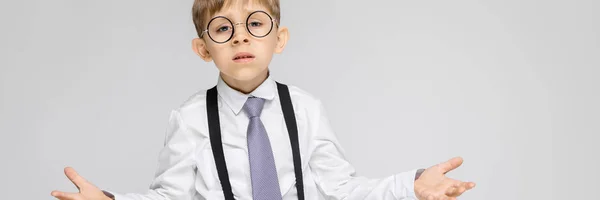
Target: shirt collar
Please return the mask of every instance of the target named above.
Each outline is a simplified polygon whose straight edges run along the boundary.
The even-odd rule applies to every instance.
[[[241,110],[246,102],[247,98],[252,97],[257,97],[262,98],[268,101],[274,99],[276,92],[276,86],[275,81],[271,79],[270,74],[266,80],[261,83],[258,87],[249,94],[245,94],[238,91],[232,88],[226,83],[223,80],[221,76],[219,76],[217,86],[218,94],[235,114],[238,115]]]

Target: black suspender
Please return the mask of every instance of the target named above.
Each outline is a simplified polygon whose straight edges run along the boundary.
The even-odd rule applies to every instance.
[[[284,115],[284,119],[286,124],[290,139],[293,157],[294,168],[296,180],[296,186],[299,200],[304,200],[303,181],[301,162],[299,147],[298,131],[295,116],[291,99],[288,88],[285,84],[277,83],[277,86],[282,109]]]
[[[234,200],[234,198],[229,180],[228,172],[226,166],[221,138],[221,134],[219,117],[218,110],[218,96],[216,86],[207,91],[207,115],[208,119],[209,135],[211,142],[212,150],[215,162],[218,172],[218,176],[220,180],[224,194],[225,200]]]
[[[223,190],[224,196],[226,200],[234,200],[234,196],[232,190],[225,161],[221,136],[220,124],[218,110],[218,94],[216,86],[207,91],[206,101],[207,103],[207,115],[208,119],[209,135],[214,158],[218,173],[218,176]],[[294,112],[288,87],[285,85],[277,82],[277,87],[280,101],[291,144],[293,156],[294,168],[296,180],[296,186],[299,200],[304,200],[303,180],[300,154],[299,147],[298,131]]]

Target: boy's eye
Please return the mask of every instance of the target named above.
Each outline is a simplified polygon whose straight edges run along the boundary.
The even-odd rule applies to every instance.
[[[258,27],[262,25],[262,23],[260,22],[250,22],[249,25],[251,27]]]
[[[226,32],[230,30],[232,28],[228,26],[221,26],[223,27],[219,27],[217,30],[217,32]]]

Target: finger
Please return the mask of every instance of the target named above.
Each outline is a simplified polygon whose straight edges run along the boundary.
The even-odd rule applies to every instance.
[[[435,190],[430,190],[428,195],[426,199],[429,200],[446,200],[449,198],[443,192],[443,190],[439,189]]]
[[[477,185],[473,182],[467,182],[465,187],[468,189],[471,189],[475,187]]]
[[[79,200],[79,196],[78,193],[72,193],[57,191],[56,190],[51,192],[51,195],[61,200]]]
[[[474,187],[474,183],[470,182],[464,182],[459,185],[460,186],[455,186],[456,189],[453,189],[449,194],[447,191],[446,195],[453,197],[457,197],[461,195],[468,190],[472,189]]]
[[[86,180],[76,172],[73,168],[69,167],[66,167],[64,170],[65,174],[78,189],[81,190],[81,187],[86,185],[87,184],[88,184],[87,180]]]
[[[462,182],[460,181],[448,178],[444,178],[444,180],[439,185],[438,191],[441,193],[446,194],[450,193],[455,190],[452,188],[457,188],[461,186],[462,184]]]
[[[475,187],[475,183],[471,182],[460,182],[460,184],[456,187],[463,187],[468,190],[473,188]]]
[[[441,163],[437,165],[441,172],[445,174],[446,173],[457,168],[458,167],[463,164],[463,159],[460,157],[455,157],[445,162]]]
[[[446,191],[445,194],[448,196],[455,196],[454,193],[456,193],[458,191],[458,187],[452,186],[453,187],[449,187]]]
[[[467,188],[463,187],[459,187],[458,190],[451,196],[457,197],[461,195],[466,191],[467,191]]]
[[[457,188],[465,185],[464,184],[462,181],[461,181],[453,179],[447,178],[445,181],[445,185],[449,187],[457,187]]]
[[[450,189],[446,191],[445,195],[449,196],[450,197],[457,197],[459,196],[466,191],[466,188],[464,187],[451,187],[453,188],[448,188]]]
[[[446,189],[444,194],[445,194],[449,196],[456,196],[455,193],[457,193],[461,187],[465,187],[466,186],[465,183],[462,182],[457,180],[447,178],[444,182],[445,189]]]

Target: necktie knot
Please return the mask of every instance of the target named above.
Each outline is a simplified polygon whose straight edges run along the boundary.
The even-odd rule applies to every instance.
[[[249,97],[246,102],[244,106],[245,113],[246,112],[249,116],[250,118],[255,117],[259,117],[262,111],[264,105],[265,99],[254,97]]]

